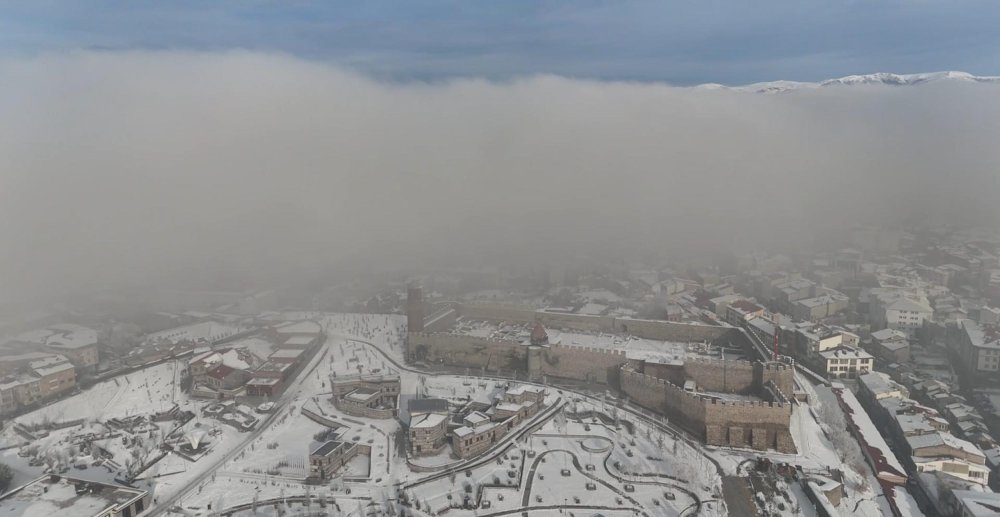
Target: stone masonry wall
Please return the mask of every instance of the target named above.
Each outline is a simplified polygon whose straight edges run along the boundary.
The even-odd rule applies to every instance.
[[[687,392],[666,380],[653,377],[625,367],[621,373],[621,390],[636,404],[661,413],[694,433],[711,445],[741,447],[759,449],[775,449],[781,452],[794,453],[795,449],[789,430],[792,407],[790,403],[770,402],[730,402],[713,399]]]
[[[584,380],[617,386],[618,372],[620,368],[627,360],[623,350],[617,350],[557,345],[545,348],[534,348],[529,351],[529,369],[533,378],[539,378],[543,375],[579,380]]]
[[[693,380],[701,391],[706,391],[724,393],[748,393],[754,390],[754,364],[747,361],[732,361],[705,359],[690,358],[685,361],[684,372],[686,379]]]
[[[527,348],[514,341],[501,340],[470,336],[441,333],[411,333],[407,336],[407,348],[409,357],[413,360],[436,364],[477,368],[486,368],[487,370],[506,369],[526,370],[526,352]]]
[[[780,363],[755,363],[755,384],[758,386],[763,386],[770,382],[787,396],[794,393],[794,368],[788,365]]]
[[[728,336],[735,328],[707,325],[702,325],[654,320],[645,320],[625,318],[616,318],[614,322],[614,331],[632,335],[640,338],[682,342],[713,342]]]
[[[621,373],[621,389],[632,402],[651,410],[663,414],[692,432],[696,433],[701,439],[705,439],[705,403],[701,398],[687,392],[664,380],[654,378],[624,367]]]

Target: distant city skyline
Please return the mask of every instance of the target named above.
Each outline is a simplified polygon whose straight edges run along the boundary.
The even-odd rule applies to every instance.
[[[430,81],[459,77],[503,79],[541,74],[608,80],[652,81],[683,85],[715,83],[735,85],[774,80],[816,81],[846,75],[879,72],[907,73],[958,70],[978,75],[1000,75],[1000,41],[994,34],[1000,15],[1000,4],[978,0],[949,1],[827,2],[781,0],[761,3],[710,0],[683,4],[664,2],[528,2],[515,0],[502,2],[371,2],[346,4],[311,2],[132,3],[106,2],[12,2],[0,7],[0,57],[11,58],[78,50],[177,50],[201,52],[245,50],[283,54],[345,66],[385,80]]]

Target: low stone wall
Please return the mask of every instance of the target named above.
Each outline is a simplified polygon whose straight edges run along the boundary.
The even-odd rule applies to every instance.
[[[398,411],[394,408],[372,408],[359,404],[354,403],[344,398],[338,398],[334,397],[333,402],[334,406],[343,413],[353,416],[377,419],[387,419],[394,418]]]
[[[333,429],[343,427],[343,425],[333,420],[308,409],[303,406],[301,413],[311,420],[322,425]]]

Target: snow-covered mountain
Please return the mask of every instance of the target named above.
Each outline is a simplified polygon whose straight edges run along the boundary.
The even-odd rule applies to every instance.
[[[706,84],[695,87],[701,89],[718,89],[757,93],[778,93],[803,89],[844,86],[871,85],[908,86],[940,81],[955,81],[1000,84],[1000,76],[977,76],[964,72],[952,71],[910,74],[876,73],[864,75],[854,75],[817,82],[777,81],[756,83],[740,86],[728,86],[717,84]]]

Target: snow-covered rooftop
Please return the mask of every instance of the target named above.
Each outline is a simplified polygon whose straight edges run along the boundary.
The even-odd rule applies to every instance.
[[[447,419],[447,415],[435,413],[429,413],[425,414],[422,414],[412,419],[410,423],[410,427],[415,429],[430,428],[436,427],[443,421]]]
[[[863,442],[861,447],[867,447],[869,456],[876,464],[876,470],[880,471],[885,470],[890,474],[905,478],[906,470],[892,451],[859,401],[850,390],[846,389],[843,385],[835,383],[833,389],[838,398],[845,407],[848,419],[854,426]]]
[[[12,516],[25,517],[77,516],[86,517],[103,514],[106,510],[129,502],[145,495],[146,491],[102,483],[86,482],[64,478],[45,476],[33,481],[21,490],[0,500],[0,514]],[[83,493],[77,493],[76,485],[86,483],[91,489]]]
[[[934,447],[948,447],[958,449],[967,454],[974,455],[985,459],[983,451],[970,442],[957,438],[949,433],[941,432],[912,436],[906,438],[912,450],[916,452],[918,449]]]

